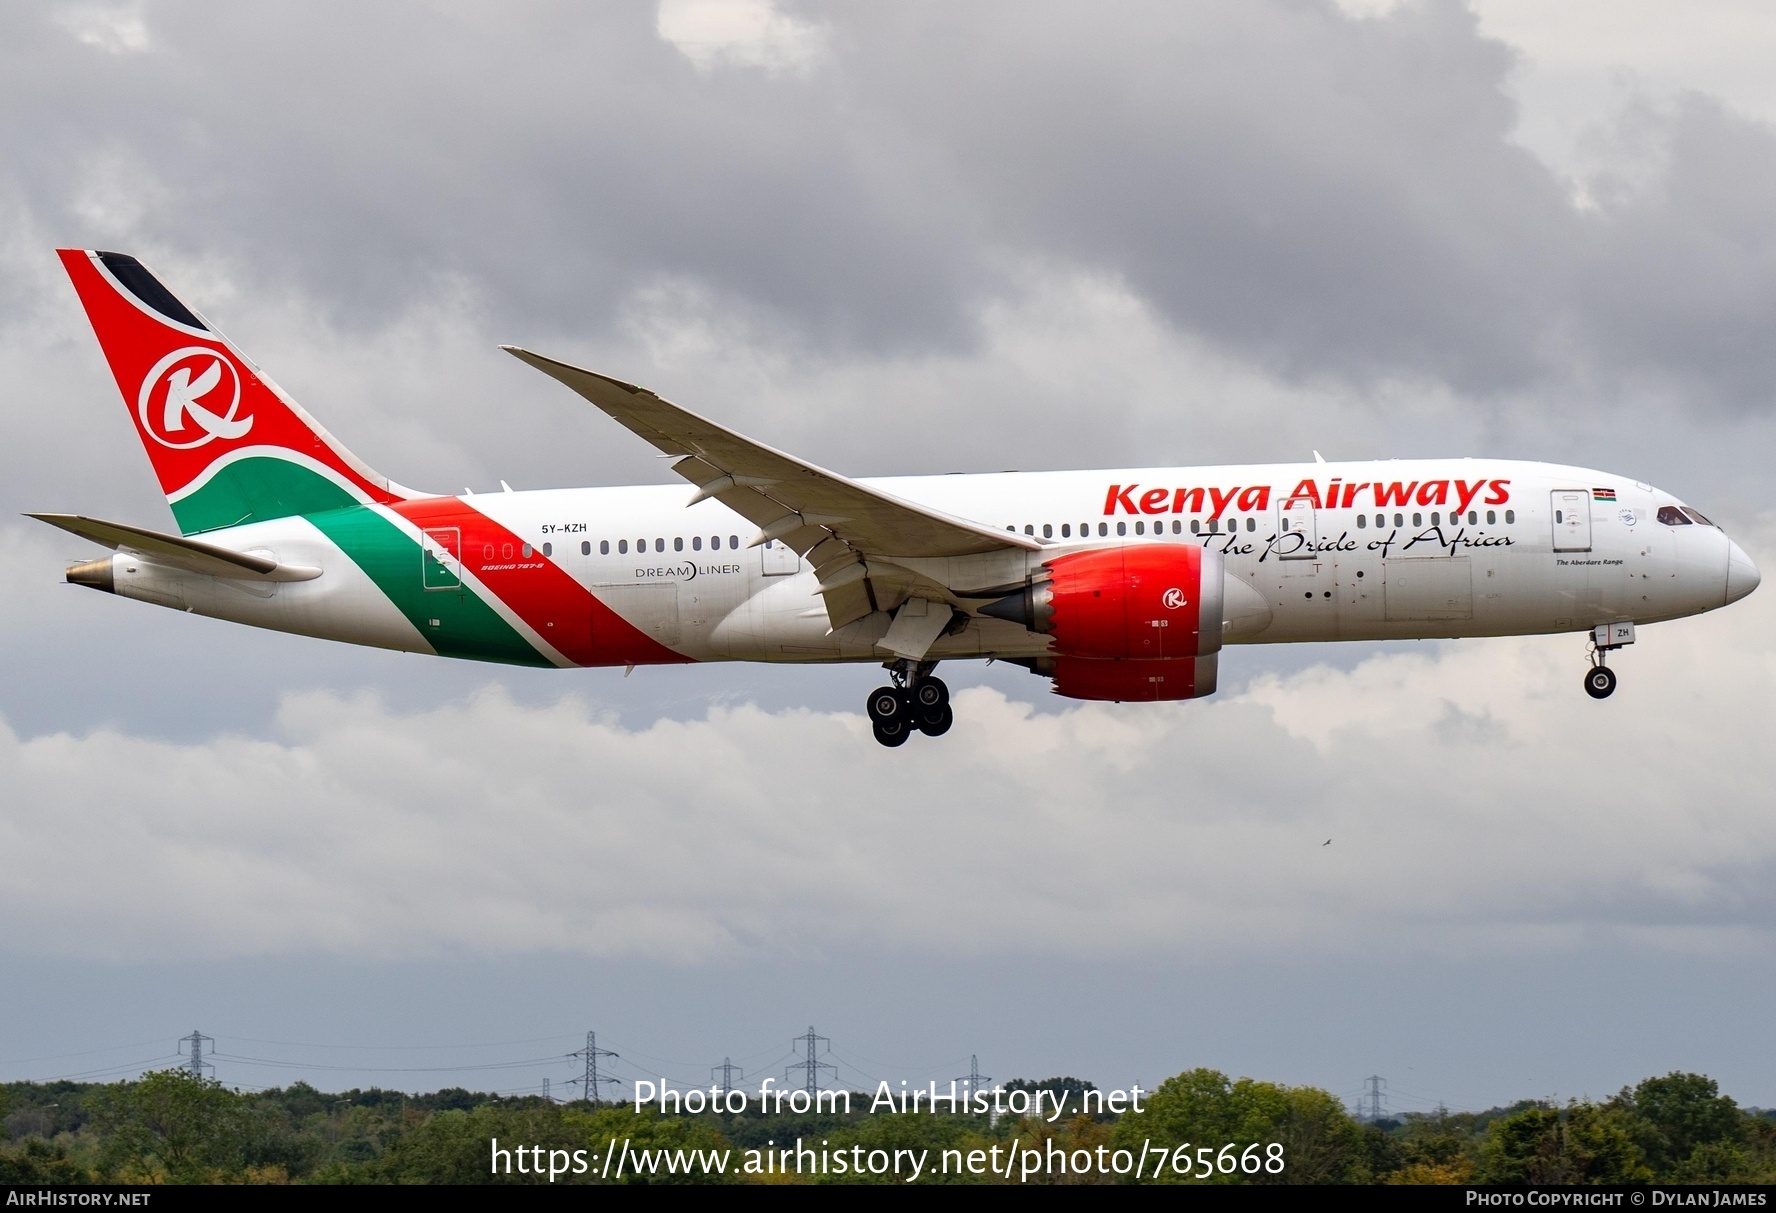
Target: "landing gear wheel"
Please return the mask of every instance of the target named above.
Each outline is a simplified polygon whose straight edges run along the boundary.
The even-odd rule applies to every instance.
[[[934,677],[923,677],[914,681],[911,687],[911,697],[916,710],[934,710],[939,707],[948,704],[950,695],[947,686],[942,680]]]
[[[1588,670],[1585,676],[1585,690],[1592,698],[1601,700],[1610,696],[1616,688],[1617,678],[1615,672],[1607,667],[1599,665]]]
[[[874,721],[872,727],[875,739],[879,744],[891,748],[903,745],[909,738],[912,730],[903,718],[889,721]]]
[[[947,702],[932,708],[917,708],[917,727],[922,733],[933,737],[940,736],[949,731],[953,723],[953,710]]]
[[[884,686],[873,691],[867,700],[866,711],[872,722],[878,726],[895,721],[902,726],[904,739],[904,728],[911,714],[910,702],[904,692],[894,686]]]

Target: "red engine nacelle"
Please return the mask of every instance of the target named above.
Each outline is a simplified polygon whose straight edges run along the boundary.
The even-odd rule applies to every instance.
[[[1053,679],[1053,692],[1059,695],[1083,700],[1138,701],[1179,700],[1212,695],[1217,687],[1218,653],[1202,657],[1158,660],[1073,658],[1061,656],[1048,660],[1045,671]]]
[[[1045,562],[1048,580],[1033,591],[1037,610],[1035,630],[1055,636],[1057,653],[1072,657],[1161,659],[1192,658],[1216,653],[1221,646],[1223,568],[1221,555],[1194,544],[1151,544],[1073,553]]]
[[[1221,553],[1190,543],[1137,545],[1070,553],[1045,562],[1046,575],[1024,590],[983,609],[983,613],[1020,622],[1037,632],[1054,636],[1054,657],[1038,662],[1038,672],[1052,675],[1057,694],[1084,699],[1119,700],[1187,699],[1214,693],[1222,635],[1224,568]]]

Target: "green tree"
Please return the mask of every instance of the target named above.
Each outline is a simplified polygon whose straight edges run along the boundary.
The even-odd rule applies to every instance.
[[[1631,1134],[1629,1118],[1616,1107],[1574,1101],[1563,1107],[1533,1106],[1492,1121],[1482,1153],[1480,1181],[1497,1184],[1629,1184],[1650,1182],[1653,1176]]]
[[[1218,1071],[1195,1068],[1168,1079],[1150,1096],[1144,1112],[1122,1116],[1112,1134],[1117,1147],[1140,1151],[1145,1143],[1174,1147],[1189,1144],[1192,1152],[1207,1146],[1216,1157],[1230,1143],[1236,1155],[1255,1143],[1261,1153],[1274,1142],[1282,1147],[1283,1170],[1226,1171],[1217,1166],[1205,1177],[1199,1164],[1192,1167],[1191,1181],[1223,1183],[1319,1183],[1360,1182],[1368,1177],[1364,1133],[1335,1097],[1318,1088],[1286,1086],[1244,1078],[1234,1082]],[[1185,1178],[1168,1167],[1157,1182],[1186,1182]]]
[[[1626,1088],[1611,1102],[1628,1113],[1636,1141],[1657,1177],[1682,1182],[1722,1182],[1742,1173],[1745,1163],[1740,1147],[1748,1141],[1747,1119],[1732,1098],[1720,1094],[1717,1082],[1701,1074],[1673,1072],[1665,1076],[1645,1079],[1631,1090]]]
[[[587,1170],[557,1174],[553,1183],[584,1184],[606,1182],[595,1173],[605,1159],[607,1142],[628,1143],[632,1151],[668,1149],[708,1150],[730,1148],[718,1130],[705,1119],[635,1113],[625,1108],[602,1108],[591,1111],[540,1103],[519,1105],[492,1103],[464,1111],[455,1109],[436,1114],[392,1143],[378,1159],[359,1168],[329,1170],[325,1178],[341,1182],[375,1181],[404,1184],[549,1184],[548,1150],[567,1151],[570,1165],[577,1150]],[[662,1171],[652,1175],[626,1174],[621,1182],[673,1184],[723,1182],[723,1177],[694,1173],[673,1175]],[[543,1172],[539,1177],[535,1154],[520,1158],[515,1150],[541,1147]],[[495,1141],[508,1155],[494,1156]]]
[[[242,1097],[222,1087],[217,1080],[197,1077],[182,1069],[150,1072],[134,1083],[115,1084],[104,1100],[100,1126],[108,1133],[103,1156],[106,1171],[121,1180],[158,1178],[173,1182],[202,1182],[241,1171],[247,1165],[242,1151],[248,1128]]]
[[[75,1162],[60,1143],[54,1145],[35,1137],[16,1150],[0,1150],[0,1184],[16,1184],[23,1185],[91,1183],[93,1177]]]

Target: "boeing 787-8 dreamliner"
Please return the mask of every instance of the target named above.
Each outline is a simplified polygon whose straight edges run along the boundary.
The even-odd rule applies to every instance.
[[[933,672],[943,660],[994,659],[1028,667],[1065,697],[1121,701],[1184,700],[1213,694],[1224,644],[1570,633],[1586,640],[1585,691],[1601,700],[1616,687],[1607,654],[1635,640],[1635,627],[1720,608],[1752,592],[1761,575],[1742,550],[1702,513],[1641,481],[1587,468],[1494,459],[1396,460],[851,479],[737,434],[624,381],[509,346],[512,355],[557,380],[667,456],[689,486],[596,487],[449,496],[403,488],[362,463],[132,256],[73,249],[60,251],[170,506],[179,533],[73,515],[32,515],[114,550],[67,570],[68,581],[175,609],[347,643],[505,663],[572,668],[717,661],[881,663],[891,680],[866,700],[876,739],[889,747],[950,729],[949,691]]]

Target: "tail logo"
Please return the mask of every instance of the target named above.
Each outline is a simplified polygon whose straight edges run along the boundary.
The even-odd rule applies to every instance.
[[[243,437],[254,423],[252,414],[241,416],[241,375],[230,359],[210,348],[186,347],[165,355],[144,377],[139,393],[138,412],[143,428],[158,444],[175,449],[197,448],[217,439],[232,440]]]

